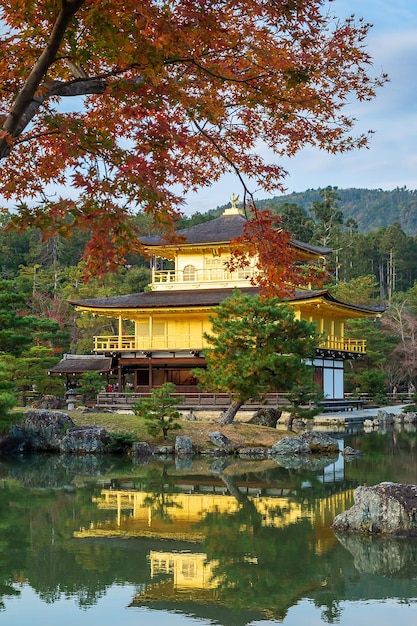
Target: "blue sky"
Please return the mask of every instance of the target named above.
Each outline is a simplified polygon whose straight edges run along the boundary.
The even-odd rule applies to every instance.
[[[389,74],[390,82],[377,92],[377,97],[370,103],[352,103],[350,111],[358,120],[355,128],[359,131],[375,130],[368,149],[357,150],[344,155],[332,155],[310,148],[303,149],[296,157],[280,162],[290,172],[285,182],[288,192],[300,192],[310,188],[321,188],[331,185],[343,189],[351,187],[388,190],[403,186],[417,190],[417,0],[335,0],[332,4],[332,11],[341,18],[354,14],[373,24],[368,40],[368,50],[373,59],[373,73],[378,74],[383,71]],[[232,193],[241,194],[240,183],[231,175],[223,178],[220,182],[187,197],[186,213],[203,212],[229,201]],[[255,194],[258,199],[269,197],[264,191]]]

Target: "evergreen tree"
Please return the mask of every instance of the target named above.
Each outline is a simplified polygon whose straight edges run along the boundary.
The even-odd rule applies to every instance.
[[[17,399],[14,390],[14,385],[8,369],[4,363],[2,363],[0,358],[0,433],[3,433],[8,424],[6,418],[9,411],[11,409],[16,405]]]
[[[175,397],[172,395],[175,391],[175,385],[172,383],[166,383],[158,387],[153,389],[150,397],[141,399],[133,405],[133,409],[136,414],[144,418],[146,424],[147,432],[153,436],[159,436],[162,432],[164,440],[168,438],[168,432],[172,430],[179,430],[181,427],[177,420],[180,418],[181,414],[176,408],[177,404],[183,401],[183,397]]]
[[[247,296],[235,290],[233,296],[223,301],[214,311],[210,318],[213,334],[204,335],[211,346],[204,352],[207,363],[207,370],[198,369],[193,371],[202,387],[211,391],[230,393],[232,399],[231,406],[220,416],[220,424],[231,423],[240,407],[250,399],[262,399],[268,392],[277,391],[289,392],[298,386],[305,387],[308,380],[312,378],[313,368],[305,362],[312,358],[318,341],[314,323],[295,319],[293,309],[277,298],[263,298],[259,296]]]
[[[315,223],[311,216],[310,217],[304,208],[297,204],[288,202],[283,204],[279,212],[281,216],[283,229],[291,233],[292,237],[303,242],[311,242],[313,238],[315,230]]]

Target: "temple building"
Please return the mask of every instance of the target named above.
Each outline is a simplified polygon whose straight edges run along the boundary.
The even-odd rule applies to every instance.
[[[112,359],[112,370],[117,378],[119,391],[125,390],[127,384],[135,392],[144,393],[166,382],[173,382],[181,394],[191,393],[197,389],[197,382],[192,373],[193,368],[205,366],[204,349],[208,346],[203,334],[211,331],[209,316],[222,300],[231,296],[235,287],[247,294],[256,294],[259,290],[250,279],[257,270],[255,260],[247,269],[230,272],[225,265],[231,254],[231,241],[243,234],[246,218],[233,199],[231,205],[219,218],[179,231],[181,243],[166,244],[158,237],[150,237],[143,241],[151,255],[152,280],[148,291],[122,296],[69,301],[82,313],[109,317],[117,320],[117,335],[95,336],[92,340],[93,354]],[[377,317],[377,312],[369,308],[342,302],[333,297],[329,291],[301,288],[285,301],[293,307],[296,318],[314,322],[321,336],[314,360],[314,376],[325,397],[330,399],[344,398],[344,363],[365,354],[367,348],[363,339],[346,339],[345,334],[345,321],[352,318]],[[290,240],[299,260],[310,263],[321,263],[332,250]],[[69,371],[64,359],[52,372]]]

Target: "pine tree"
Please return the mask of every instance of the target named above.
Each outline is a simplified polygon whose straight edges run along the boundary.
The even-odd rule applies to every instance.
[[[176,421],[180,418],[180,413],[175,406],[183,401],[183,397],[175,397],[172,395],[175,391],[175,385],[172,383],[166,383],[158,387],[153,389],[150,397],[141,399],[133,405],[133,409],[136,414],[144,418],[146,424],[147,432],[151,435],[157,437],[162,432],[164,440],[168,438],[168,432],[172,430],[177,430],[181,428],[180,424]]]
[[[193,370],[201,386],[207,390],[230,393],[232,399],[231,406],[220,416],[220,423],[224,424],[231,423],[240,407],[250,399],[258,400],[264,398],[267,393],[273,391],[289,392],[298,386],[305,386],[306,378],[311,377],[313,368],[305,362],[313,357],[317,339],[315,325],[309,322],[295,319],[293,309],[276,298],[263,298],[259,296],[248,296],[235,290],[233,296],[223,301],[215,310],[210,319],[213,333],[205,335],[211,347],[204,352],[207,363],[207,370]]]

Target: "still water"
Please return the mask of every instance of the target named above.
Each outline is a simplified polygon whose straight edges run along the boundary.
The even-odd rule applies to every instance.
[[[366,455],[347,463],[341,455],[332,458],[251,461],[196,458],[175,463],[164,459],[145,463],[123,458],[86,458],[41,455],[0,460],[0,624],[66,625],[134,626],[139,624],[173,626],[243,626],[340,624],[344,626],[359,626],[367,624],[414,626],[417,622],[417,540],[397,541],[355,537],[336,537],[329,527],[335,515],[351,505],[353,489],[360,484],[374,484],[384,480],[417,483],[417,433],[392,431],[384,433],[337,435],[341,448],[347,445],[362,449]]]

